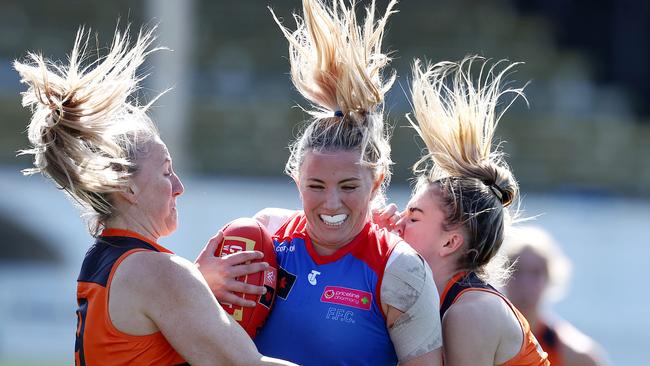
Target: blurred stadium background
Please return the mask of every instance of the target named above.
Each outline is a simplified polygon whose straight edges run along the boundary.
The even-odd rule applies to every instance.
[[[305,104],[291,86],[288,75],[287,46],[265,6],[270,5],[287,24],[292,24],[291,10],[300,8],[299,0],[248,0],[244,1],[194,0],[103,1],[99,0],[0,0],[0,185],[0,297],[0,365],[70,364],[74,346],[76,274],[90,239],[71,204],[55,188],[39,177],[22,178],[18,172],[31,164],[30,157],[16,157],[16,151],[27,147],[26,129],[29,113],[19,105],[22,87],[10,63],[32,50],[63,61],[72,45],[77,28],[82,24],[96,32],[100,51],[109,45],[118,19],[120,27],[132,22],[134,32],[142,25],[159,23],[159,43],[174,50],[155,54],[144,70],[152,73],[141,93],[144,100],[172,86],[152,111],[186,186],[186,195],[180,199],[181,229],[163,242],[182,255],[192,259],[212,233],[231,218],[252,214],[264,206],[300,207],[297,195],[288,178],[282,175],[288,143],[307,116],[294,105]],[[402,0],[390,24],[384,44],[391,50],[399,80],[387,97],[388,120],[394,127],[392,143],[395,164],[390,199],[402,205],[407,201],[409,169],[422,148],[403,116],[410,110],[404,90],[408,89],[412,59],[418,57],[433,61],[457,60],[468,54],[525,62],[511,78],[518,85],[531,81],[526,91],[531,106],[519,101],[503,119],[498,131],[524,194],[523,206],[527,215],[541,215],[537,221],[556,236],[575,263],[572,291],[554,310],[605,345],[613,365],[646,365],[647,330],[650,326],[649,295],[635,289],[642,281],[650,252],[646,228],[650,213],[650,2],[629,0]],[[377,0],[381,12],[388,1]]]

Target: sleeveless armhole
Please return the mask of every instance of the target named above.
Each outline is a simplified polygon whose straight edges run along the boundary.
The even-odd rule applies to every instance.
[[[149,337],[160,337],[164,338],[160,330],[158,330],[152,333],[143,335],[132,335],[119,330],[113,323],[110,314],[109,304],[110,300],[110,292],[113,278],[115,273],[117,269],[124,260],[129,256],[135,253],[149,251],[149,250],[142,248],[130,250],[121,255],[116,261],[110,272],[106,287],[105,321],[106,325],[109,329],[122,337],[128,338],[136,340],[140,340]]]
[[[113,323],[109,311],[110,292],[113,279],[118,268],[126,258],[135,253],[149,251],[173,254],[171,251],[136,233],[121,229],[105,229],[86,254],[77,282],[77,299],[79,306],[77,313],[78,318],[77,337],[75,344],[75,361],[76,365],[95,364],[111,360],[111,364],[124,365],[139,364],[158,364],[175,365],[184,363],[183,358],[173,349],[160,330],[145,335],[131,335],[119,330]]]
[[[489,288],[466,288],[459,292],[458,294],[452,302],[453,305],[464,293],[471,291],[479,291],[492,294],[498,297],[507,304],[510,310],[517,320],[522,336],[522,341],[518,351],[515,355],[505,362],[498,365],[499,366],[517,366],[522,365],[521,360],[523,358],[530,359],[532,351],[528,349],[534,347],[539,357],[534,360],[530,360],[530,365],[541,365],[548,366],[548,355],[541,347],[535,338],[525,318],[505,296],[496,290]]]

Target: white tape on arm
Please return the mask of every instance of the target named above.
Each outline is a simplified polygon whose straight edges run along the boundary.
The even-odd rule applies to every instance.
[[[389,329],[389,334],[394,345],[399,361],[404,362],[427,353],[441,347],[442,343],[441,321],[439,315],[439,295],[428,264],[406,243],[400,242],[394,250],[386,266],[381,288],[381,302],[404,312]]]

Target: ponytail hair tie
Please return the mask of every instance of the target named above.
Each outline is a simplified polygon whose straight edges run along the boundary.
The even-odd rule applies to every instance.
[[[489,187],[493,194],[498,198],[501,203],[503,203],[503,199],[504,193],[502,189],[495,183],[494,183],[490,185],[489,186]]]
[[[338,110],[334,112],[334,116],[337,117],[344,117],[344,115],[342,111],[340,110]]]

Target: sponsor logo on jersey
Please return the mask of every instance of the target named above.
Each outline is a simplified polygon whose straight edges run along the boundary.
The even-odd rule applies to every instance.
[[[278,243],[275,247],[275,251],[278,253],[293,252],[295,251],[295,245],[296,244],[291,241],[283,241]]]
[[[296,280],[297,276],[289,272],[280,266],[278,270],[278,274],[277,291],[276,289],[277,296],[285,300],[287,299]]]
[[[311,285],[314,286],[317,284],[317,280],[316,277],[322,273],[313,269],[308,275],[308,280]]]
[[[326,286],[321,296],[321,302],[343,305],[364,310],[370,310],[372,305],[372,294],[369,292],[337,286]]]

